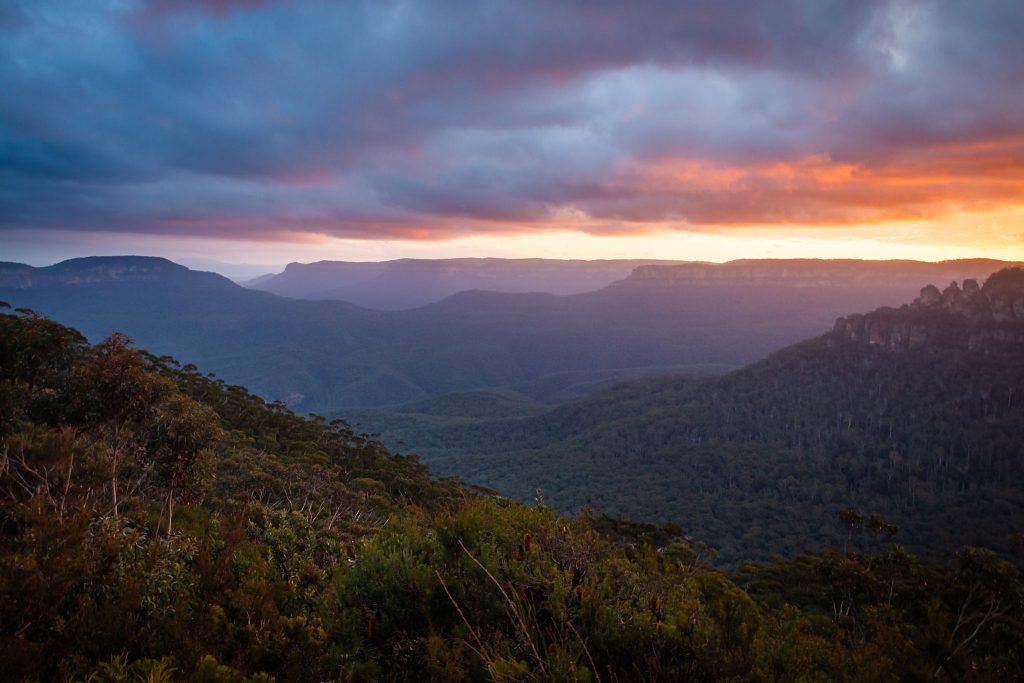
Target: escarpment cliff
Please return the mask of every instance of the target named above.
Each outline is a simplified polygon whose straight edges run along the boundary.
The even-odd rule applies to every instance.
[[[636,268],[624,283],[639,283],[669,285],[710,283],[733,284],[767,283],[816,288],[824,286],[849,287],[853,285],[890,289],[910,284],[915,287],[921,282],[958,280],[985,278],[1001,269],[1019,264],[987,259],[966,259],[937,262],[926,262],[902,260],[812,259],[742,259],[723,263],[692,263],[643,265]]]
[[[35,267],[18,263],[0,262],[0,287],[15,289],[33,289],[56,286],[71,286],[116,283],[166,282],[185,280],[231,285],[229,280],[214,273],[197,272],[163,258],[138,256],[113,256],[75,258],[47,267]]]
[[[1024,268],[1006,268],[992,275],[981,287],[975,279],[965,279],[961,285],[954,281],[942,291],[933,284],[922,288],[919,296],[913,303],[897,308],[882,308],[870,313],[838,318],[833,330],[833,340],[845,343],[856,343],[892,349],[919,349],[933,346],[952,347],[987,353],[1011,353],[1024,354]]]

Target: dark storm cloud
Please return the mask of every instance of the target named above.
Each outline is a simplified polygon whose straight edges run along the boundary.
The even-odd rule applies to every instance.
[[[568,213],[585,218],[576,227],[597,232],[645,224],[838,223],[927,215],[953,208],[985,207],[1019,199],[1021,187],[1000,179],[1020,171],[1024,121],[1024,4],[1013,2],[455,2],[323,2],[232,0],[65,2],[29,0],[0,8],[0,226],[239,236],[307,231],[354,236],[441,237],[468,231],[509,231],[556,224]]]

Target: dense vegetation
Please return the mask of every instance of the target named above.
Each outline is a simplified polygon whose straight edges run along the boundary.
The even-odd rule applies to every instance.
[[[552,680],[572,681],[683,680],[1012,680],[1024,674],[1024,578],[1018,568],[986,551],[965,548],[946,564],[921,563],[894,545],[874,554],[837,553],[744,567],[733,579],[709,566],[677,527],[658,528],[589,516],[562,519],[541,503],[529,506],[488,495],[473,495],[456,482],[433,480],[414,458],[391,455],[378,443],[316,416],[304,420],[239,388],[132,348],[122,335],[91,346],[77,332],[27,311],[0,314],[0,679],[93,681]],[[886,523],[845,511],[851,529],[885,530]]]
[[[372,311],[338,301],[300,301],[246,289],[216,275],[191,271],[162,259],[115,257],[76,259],[43,269],[0,263],[0,299],[34,309],[82,331],[94,342],[116,330],[127,333],[152,352],[184,358],[269,400],[280,400],[300,411],[398,405],[454,392],[504,387],[544,402],[573,398],[618,381],[667,372],[708,373],[734,369],[830,327],[837,312],[862,310],[902,300],[918,288],[898,277],[793,280],[768,274],[761,279],[680,281],[637,278],[597,291],[570,296],[467,291],[429,306],[407,311]],[[969,270],[997,266],[984,263],[963,266]]]
[[[850,507],[880,515],[900,528],[895,538],[917,552],[944,558],[966,542],[1013,554],[1021,551],[1011,540],[1024,526],[1024,324],[1010,322],[984,323],[939,309],[885,309],[873,315],[889,329],[909,326],[922,331],[921,347],[910,349],[850,340],[831,334],[787,348],[758,363],[720,378],[673,377],[638,380],[544,413],[461,416],[432,409],[440,400],[394,412],[351,412],[362,428],[382,433],[387,444],[417,452],[433,467],[529,501],[539,487],[558,512],[572,512],[586,506],[637,519],[678,522],[718,549],[723,563],[819,550],[844,533],[835,507]],[[1006,271],[986,285],[989,292],[1007,286],[1024,293],[1021,271]]]

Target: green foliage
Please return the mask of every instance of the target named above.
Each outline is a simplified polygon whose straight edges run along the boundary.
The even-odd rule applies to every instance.
[[[457,481],[432,479],[416,458],[392,455],[378,442],[316,415],[307,419],[178,363],[133,350],[123,337],[90,347],[80,336],[29,313],[1,314],[0,394],[5,401],[0,453],[0,680],[116,682],[426,681],[937,680],[1003,681],[1024,676],[1024,578],[1016,566],[984,550],[966,548],[945,564],[926,563],[891,545],[872,554],[829,553],[744,566],[733,578],[706,563],[707,552],[673,524],[660,527],[583,513],[567,519],[540,502],[528,506],[500,497],[470,495]],[[889,524],[876,516],[847,511],[852,532],[888,536]],[[113,452],[117,451],[118,505],[112,503]],[[171,492],[181,508],[171,525]],[[114,398],[103,407],[90,404],[101,396]]]
[[[986,551],[965,547],[949,564],[922,563],[896,545],[874,555],[842,555],[832,552],[818,556],[745,565],[734,578],[755,599],[775,608],[770,630],[771,665],[793,657],[809,670],[824,675],[823,680],[842,680],[850,675],[844,667],[860,667],[869,680],[966,680],[995,681],[1019,679],[1024,659],[1021,570]],[[837,653],[834,648],[837,637],[862,643],[861,652]],[[793,650],[793,643],[802,643],[803,651]],[[815,651],[819,654],[808,660],[805,653]]]
[[[157,660],[146,658],[128,662],[126,656],[112,657],[109,661],[100,664],[95,671],[80,679],[80,683],[171,683],[175,680],[174,675],[178,670],[172,665],[170,657]]]

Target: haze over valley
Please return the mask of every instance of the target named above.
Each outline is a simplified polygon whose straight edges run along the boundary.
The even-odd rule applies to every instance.
[[[0,299],[33,309],[81,329],[90,339],[99,340],[114,331],[124,332],[153,352],[188,358],[200,368],[302,412],[399,405],[465,390],[501,389],[544,404],[575,397],[627,378],[668,373],[709,374],[737,368],[827,329],[841,312],[867,310],[908,300],[924,282],[984,278],[1006,263],[982,260],[939,263],[874,262],[750,261],[725,264],[640,265],[625,277],[593,291],[569,295],[471,290],[422,307],[396,311],[371,310],[340,301],[301,301],[247,289],[213,273],[194,272],[163,259],[111,257],[74,260],[39,269],[14,264],[0,265]],[[450,262],[422,263],[417,279],[400,270],[393,278],[378,277],[377,292],[426,291]],[[518,275],[518,282],[532,279],[538,262],[491,261]],[[574,263],[568,272],[577,273],[584,263]]]

